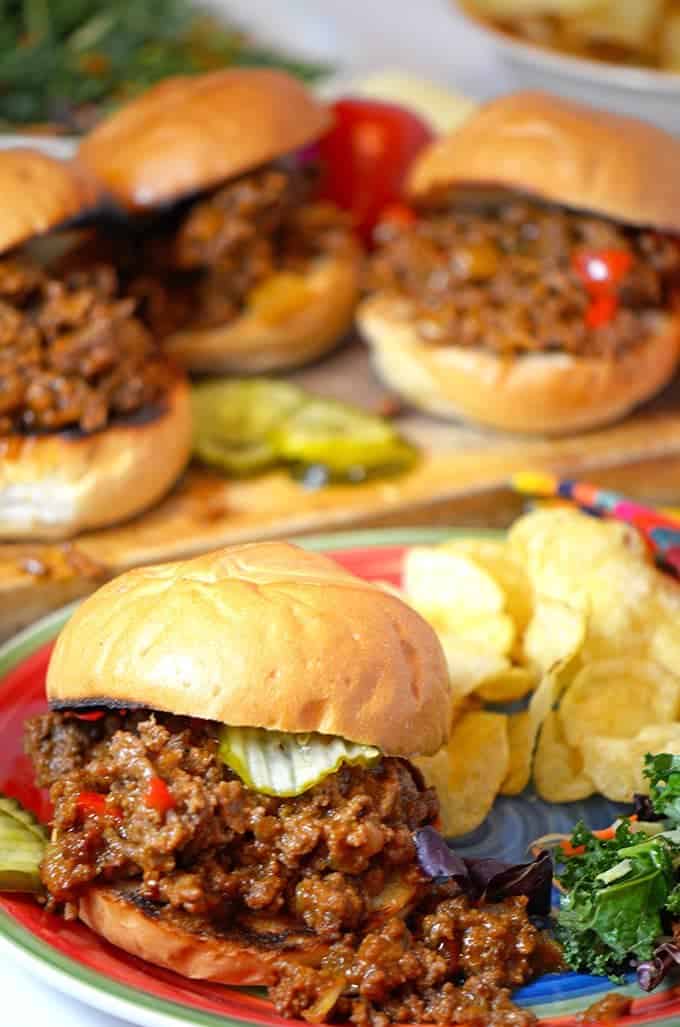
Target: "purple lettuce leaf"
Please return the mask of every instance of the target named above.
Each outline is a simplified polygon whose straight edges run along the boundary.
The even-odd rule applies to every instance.
[[[680,965],[680,946],[671,940],[667,939],[655,948],[652,959],[639,963],[636,969],[637,981],[641,989],[648,992],[656,988],[674,966]]]
[[[659,813],[654,809],[650,796],[644,794],[634,793],[634,813],[639,821],[650,822],[658,821],[663,819],[663,815]]]
[[[511,896],[524,895],[529,899],[528,913],[537,916],[546,916],[550,913],[553,866],[549,852],[540,852],[531,862],[513,865],[494,859],[469,858],[461,857],[449,848],[443,837],[433,827],[427,827],[415,832],[414,837],[419,863],[425,874],[436,881],[453,880],[460,886],[463,892],[475,901],[498,901]]]

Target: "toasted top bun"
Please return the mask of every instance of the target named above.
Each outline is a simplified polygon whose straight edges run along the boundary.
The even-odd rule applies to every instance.
[[[272,542],[230,547],[191,560],[132,570],[103,586],[76,611],[60,635],[48,670],[47,695],[57,705],[135,704],[230,724],[296,732],[316,731],[379,747],[385,753],[404,756],[435,753],[448,737],[451,699],[445,658],[434,630],[400,599],[351,575],[330,559],[286,543]]]
[[[432,144],[416,162],[409,177],[408,190],[415,199],[439,189],[454,186],[500,187],[520,191],[564,206],[591,211],[632,225],[647,225],[670,231],[680,231],[680,140],[658,128],[638,120],[590,108],[540,92],[521,92],[493,100],[467,119],[457,131]]]
[[[102,122],[82,143],[78,157],[119,203],[129,209],[144,209],[168,203],[180,197],[210,187],[291,152],[317,139],[330,124],[330,112],[297,80],[284,72],[260,69],[231,69],[193,77],[176,77],[165,80]]]
[[[96,190],[91,180],[75,163],[56,159],[36,150],[18,148],[0,151],[0,195],[2,199],[2,213],[0,217],[0,252],[4,252],[34,237],[50,230],[87,209],[96,200]]]

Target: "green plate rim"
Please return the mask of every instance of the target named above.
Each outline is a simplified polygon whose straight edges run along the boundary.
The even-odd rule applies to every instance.
[[[104,974],[90,969],[59,953],[14,922],[4,911],[0,910],[0,940],[27,962],[48,971],[46,977],[56,988],[64,977],[78,986],[76,997],[82,997],[94,1007],[132,1020],[142,1009],[147,1015],[145,1022],[183,1023],[193,1027],[228,1027],[232,1025],[251,1025],[252,1021],[206,1012],[148,994],[132,987],[108,980]],[[317,552],[432,543],[455,537],[493,538],[502,536],[503,532],[451,527],[414,527],[341,532],[291,539],[300,545]],[[81,600],[77,600],[42,618],[0,646],[0,678],[4,676],[39,647],[53,639]]]

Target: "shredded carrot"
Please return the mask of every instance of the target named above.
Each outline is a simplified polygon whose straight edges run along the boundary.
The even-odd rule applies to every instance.
[[[585,850],[583,846],[572,846],[568,840],[564,840],[560,844],[563,854],[568,857],[576,856],[584,854]],[[594,837],[601,841],[606,841],[614,839],[616,834],[616,826],[613,824],[604,829],[593,831],[592,833]],[[630,823],[637,821],[637,815],[633,814],[625,818]]]

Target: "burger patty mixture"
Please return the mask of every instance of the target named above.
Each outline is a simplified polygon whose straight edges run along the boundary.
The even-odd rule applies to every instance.
[[[251,299],[256,288],[277,272],[305,273],[316,258],[353,251],[348,217],[331,204],[313,201],[314,171],[271,165],[240,177],[209,194],[183,204],[159,219],[141,223],[135,236],[120,237],[118,259],[126,275],[129,292],[140,300],[140,314],[160,337],[185,327],[208,328],[224,325],[240,314]]]
[[[44,432],[76,428],[87,433],[102,429],[115,417],[130,415],[159,400],[169,383],[171,374],[150,335],[135,314],[135,299],[121,297],[115,270],[106,265],[70,272],[58,280],[28,260],[5,258],[0,261],[0,434]]]
[[[653,328],[655,316],[670,309],[680,293],[680,243],[653,231],[625,227],[606,219],[513,197],[492,207],[461,207],[442,200],[425,205],[412,224],[384,223],[377,231],[379,246],[368,273],[368,286],[403,301],[401,315],[413,321],[422,340],[432,344],[481,348],[502,355],[519,355],[534,352],[564,352],[576,356],[615,357],[643,342]]]
[[[54,809],[54,834],[41,870],[50,908],[75,918],[79,893],[93,883],[131,886],[144,911],[189,930],[227,935],[277,930],[282,955],[269,993],[281,1014],[380,1027],[390,1022],[460,1023],[488,1027],[528,1027],[536,1018],[512,1004],[509,990],[559,962],[557,950],[529,920],[524,897],[493,904],[473,905],[453,883],[436,884],[424,876],[417,861],[412,832],[436,819],[439,806],[434,791],[425,787],[418,771],[403,759],[387,758],[368,768],[345,766],[299,797],[277,799],[248,790],[219,757],[219,724],[142,710],[109,713],[97,720],[83,720],[67,712],[45,714],[28,722],[26,744],[40,786],[49,787]],[[282,923],[313,942],[323,941],[325,954],[310,968],[286,953]]]

